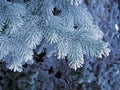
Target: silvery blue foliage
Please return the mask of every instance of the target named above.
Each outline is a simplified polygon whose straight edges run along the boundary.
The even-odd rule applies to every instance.
[[[119,90],[120,82],[119,84],[120,78],[120,31],[119,27],[120,23],[120,14],[119,9],[120,11],[119,1],[115,0],[65,0],[14,0],[14,3],[3,1],[5,0],[0,0],[1,5],[6,5],[12,8],[17,5],[19,6],[15,9],[18,13],[18,19],[17,24],[13,21],[8,19],[13,19],[8,17],[7,19],[3,18],[0,19],[1,20],[0,24],[1,30],[0,40],[1,46],[4,44],[1,51],[1,56],[2,60],[0,64],[0,90]],[[75,42],[68,42],[69,40],[72,41],[76,38],[71,36],[79,37],[79,30],[82,35],[87,37],[93,35],[93,41],[97,36],[104,44],[107,44],[103,42],[109,42],[109,47],[111,51],[109,57],[96,58],[92,56],[98,57],[97,52],[93,55],[91,53],[98,50],[96,49],[101,47],[94,45],[89,48],[84,44],[85,50],[83,48],[79,48],[79,41]],[[83,58],[84,53],[84,63],[83,67],[75,71],[69,68],[69,66],[75,69],[81,65],[80,63],[78,66],[77,62],[82,63],[80,59],[79,62],[77,58]],[[89,23],[96,26],[96,28],[90,27],[86,30]],[[12,72],[6,68],[6,64],[8,68],[10,69],[14,69],[14,71],[23,71],[21,72]],[[8,54],[10,46],[16,54],[14,54],[11,52]],[[69,52],[65,49],[69,47],[74,48],[73,51],[69,50]],[[84,15],[81,19],[79,15]],[[77,32],[73,36],[72,32]],[[83,29],[86,33],[80,31]],[[109,52],[108,50],[105,45],[105,49]],[[81,53],[82,51],[86,51],[87,52]],[[21,11],[17,10],[18,7]],[[47,5],[42,7],[41,5]],[[95,48],[91,52],[91,49]],[[14,15],[14,13],[9,15]],[[94,19],[94,24],[92,23]],[[91,32],[89,31],[93,28]],[[49,6],[49,9],[46,8]],[[62,35],[62,38],[59,37]],[[74,66],[73,63],[76,63]],[[98,30],[97,32],[94,30]],[[73,40],[70,38],[74,38]],[[15,4],[12,6],[10,5]],[[87,6],[86,8],[85,3]],[[91,17],[90,12],[92,15]],[[8,20],[11,22],[6,21]],[[18,43],[18,45],[15,44]]]
[[[1,41],[0,46],[1,56],[0,54],[0,59],[5,59],[3,60],[7,62],[7,67],[12,70],[21,72],[22,70],[22,65],[25,63],[33,62],[32,55],[33,57],[33,49],[36,49],[36,46],[38,46],[43,43],[46,42],[50,43],[54,47],[55,51],[55,56],[59,59],[63,59],[67,56],[69,66],[74,69],[81,68],[84,63],[84,57],[83,55],[93,56],[97,57],[102,58],[102,55],[107,56],[108,56],[110,51],[107,47],[109,43],[105,43],[102,39],[104,34],[102,32],[97,25],[93,23],[93,19],[91,15],[87,9],[85,4],[81,1],[77,0],[66,0],[68,1],[60,0],[31,0],[25,3],[11,2],[9,2],[5,0],[5,1],[0,2],[1,6],[0,5],[1,10],[0,14],[1,19],[0,24],[1,22],[1,35],[0,39]],[[5,57],[9,56],[9,58]]]

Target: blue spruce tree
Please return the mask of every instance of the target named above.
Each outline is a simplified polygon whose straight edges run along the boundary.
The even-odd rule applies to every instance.
[[[89,56],[93,56],[97,57],[102,58],[102,55],[108,56],[110,50],[107,48],[108,44],[102,41],[103,36],[104,34],[100,30],[98,26],[93,23],[93,19],[91,15],[87,9],[84,3],[83,3],[79,0],[65,0],[67,1],[61,0],[32,0],[24,4],[22,3],[12,2],[2,1],[4,0],[0,1],[1,7],[0,18],[1,16],[0,24],[1,30],[0,41],[0,50],[1,52],[0,59],[3,59],[8,64],[7,67],[12,70],[17,71],[22,71],[22,65],[25,63],[32,63],[33,61],[33,49],[36,49],[36,46],[38,46],[43,43],[46,42],[52,45],[55,50],[54,55],[59,59],[63,59],[67,56],[69,66],[74,69],[81,68],[84,63],[84,54]]]
[[[75,0],[0,0],[0,90],[119,90],[120,70],[119,60],[120,58],[120,35],[119,31],[120,17],[120,5],[118,0]]]

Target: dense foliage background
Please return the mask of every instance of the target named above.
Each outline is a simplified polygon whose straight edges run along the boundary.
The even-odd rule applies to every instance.
[[[34,52],[34,60],[35,60],[34,64],[30,65],[26,64],[23,65],[24,69],[23,72],[14,72],[6,68],[6,63],[4,62],[0,62],[0,90],[119,90],[120,88],[120,37],[120,1],[118,0],[83,0],[90,12],[94,18],[94,22],[98,25],[103,32],[104,34],[104,41],[109,42],[110,46],[109,47],[111,51],[109,56],[108,57],[104,57],[100,59],[93,57],[89,57],[85,56],[85,63],[82,68],[76,70],[76,71],[72,69],[68,66],[67,59],[56,60],[56,57],[51,54],[55,51],[52,51],[50,46],[46,42],[44,45],[44,50],[42,50],[38,46],[39,50],[38,51],[42,53],[38,54],[35,49]],[[10,2],[16,2],[25,3],[30,1],[28,0],[7,0]]]

